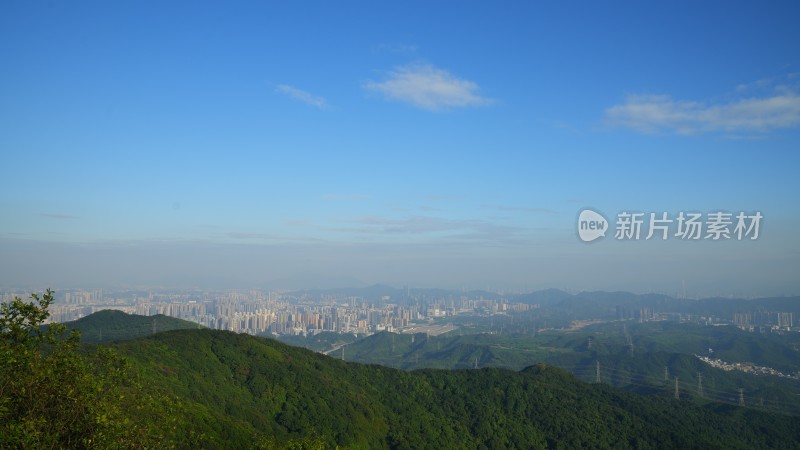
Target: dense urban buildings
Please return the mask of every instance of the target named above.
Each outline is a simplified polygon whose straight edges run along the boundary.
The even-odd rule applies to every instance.
[[[78,289],[60,290],[56,292],[56,301],[50,308],[50,322],[65,322],[78,319],[99,310],[114,309],[128,313],[149,316],[161,314],[194,322],[209,328],[250,334],[305,335],[326,331],[339,333],[368,334],[383,331],[412,332],[414,326],[436,319],[469,314],[488,316],[522,314],[538,310],[539,305],[509,300],[502,297],[486,298],[480,295],[415,295],[407,289],[402,290],[403,294],[396,297],[384,295],[371,299],[355,296],[318,292],[283,292],[256,290],[203,291],[197,290],[163,290],[147,288],[113,290],[93,289]],[[714,325],[733,325],[743,330],[761,332],[790,330],[794,327],[793,314],[789,312],[763,310],[733,313],[730,317],[692,315],[617,304],[606,317],[611,320],[634,320],[640,322],[659,320],[678,320]],[[26,298],[28,293],[16,291],[0,293],[0,301],[9,301],[15,296]]]

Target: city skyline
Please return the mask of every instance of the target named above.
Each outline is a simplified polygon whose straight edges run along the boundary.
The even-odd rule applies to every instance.
[[[270,4],[46,2],[10,2],[0,6],[0,45],[9,69],[0,74],[0,153],[5,175],[0,184],[0,286],[102,286],[144,284],[181,287],[258,287],[286,280],[321,287],[361,284],[531,291],[544,288],[675,293],[687,288],[694,296],[760,297],[800,293],[800,238],[797,234],[800,154],[800,31],[794,22],[800,10],[795,2],[758,3],[582,4],[575,5],[422,3]],[[577,235],[578,214],[588,207],[603,214],[612,227],[620,212],[667,213],[673,219],[681,212],[763,214],[758,240],[689,241],[677,238],[621,240],[611,234],[593,243],[582,242]]]

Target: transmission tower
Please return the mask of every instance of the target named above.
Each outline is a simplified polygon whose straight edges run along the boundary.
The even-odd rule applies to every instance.
[[[600,365],[599,360],[596,360],[596,372],[595,383],[599,384],[601,381]]]
[[[700,397],[704,397],[704,394],[702,382],[702,374],[698,372],[697,377],[698,375],[698,394]]]
[[[680,398],[679,393],[679,378],[676,376],[674,379],[674,396],[677,400],[678,399]]]
[[[665,385],[668,380],[669,373],[668,368],[666,365],[664,368],[664,377]]]
[[[745,406],[744,393],[744,389],[742,388],[740,388],[738,389],[739,393],[739,406]]]

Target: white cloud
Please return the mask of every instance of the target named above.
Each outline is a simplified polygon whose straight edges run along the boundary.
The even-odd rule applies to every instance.
[[[650,133],[664,131],[687,135],[714,132],[739,133],[767,132],[773,130],[800,126],[800,96],[784,87],[767,96],[745,98],[715,105],[711,105],[700,102],[675,100],[665,95],[630,95],[623,104],[616,105],[606,110],[605,115],[607,122],[612,125],[631,129],[639,132]]]
[[[325,108],[329,105],[324,97],[315,96],[308,92],[285,84],[281,84],[276,87],[275,91],[289,96],[294,99],[323,110]]]
[[[389,72],[385,80],[379,82],[371,81],[365,83],[364,87],[369,90],[379,92],[389,99],[404,102],[423,109],[435,111],[453,108],[486,105],[492,100],[481,96],[477,93],[479,89],[478,85],[472,81],[460,79],[446,71],[435,67],[429,64],[413,64],[396,68]]]

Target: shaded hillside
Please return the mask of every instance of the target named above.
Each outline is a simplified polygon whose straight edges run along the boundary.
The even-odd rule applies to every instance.
[[[601,364],[601,382],[637,392],[670,396],[674,395],[674,378],[679,377],[681,397],[703,402],[712,401],[738,403],[738,389],[742,388],[748,405],[776,412],[800,415],[800,384],[797,380],[773,376],[758,376],[738,371],[726,371],[710,366],[693,355],[711,347],[722,349],[718,352],[729,361],[751,361],[754,353],[781,355],[792,350],[786,350],[791,338],[784,336],[765,336],[742,332],[734,328],[700,327],[689,324],[643,324],[630,327],[630,331],[636,333],[634,351],[625,343],[621,324],[607,324],[582,331],[567,333],[547,333],[536,335],[499,335],[493,334],[428,336],[421,334],[412,335],[383,332],[358,340],[344,348],[345,359],[349,361],[378,364],[408,370],[427,368],[454,369],[493,367],[517,370],[538,363],[544,363],[565,369],[583,380],[593,382],[596,378],[596,363]],[[724,350],[729,342],[749,351]],[[642,335],[642,330],[650,330],[650,335]]]
[[[446,371],[432,370],[409,372],[378,366],[348,363],[268,339],[211,330],[180,330],[113,344],[140,369],[147,384],[181,396],[192,422],[203,428],[207,448],[246,448],[255,444],[286,444],[292,437],[315,436],[327,444],[360,448],[790,448],[800,439],[800,422],[796,419],[732,407],[704,408],[677,400],[628,394],[603,385],[589,385],[558,369],[539,365],[517,372],[499,369]]]
[[[149,335],[158,332],[185,329],[193,329],[200,328],[199,324],[162,315],[148,316],[132,315],[116,310],[102,310],[72,322],[65,323],[68,329],[76,329],[81,331],[81,341],[96,343],[131,339]]]
[[[345,360],[359,363],[376,364],[405,369],[435,368],[440,369],[462,369],[478,367],[497,367],[518,370],[540,361],[535,358],[529,358],[517,351],[505,352],[503,346],[499,344],[496,335],[460,335],[427,336],[423,333],[413,334],[399,334],[387,332],[382,332],[357,340],[344,348]]]

